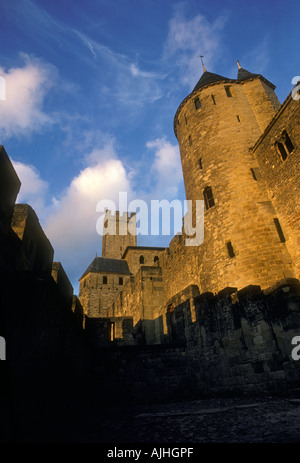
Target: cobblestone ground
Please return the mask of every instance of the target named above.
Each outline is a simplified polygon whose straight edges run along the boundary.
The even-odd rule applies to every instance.
[[[77,440],[82,441],[100,443],[222,443],[300,443],[300,401],[282,398],[246,399],[225,399],[199,400],[142,406],[124,411],[112,409],[106,413],[105,417],[94,417],[93,422],[83,432]]]

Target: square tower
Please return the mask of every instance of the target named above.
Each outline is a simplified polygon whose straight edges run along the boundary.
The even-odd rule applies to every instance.
[[[102,243],[102,257],[117,259],[121,259],[125,251],[128,246],[136,246],[137,242],[136,237],[136,213],[128,213],[124,212],[121,216],[119,211],[116,211],[114,216],[108,209],[105,216]]]

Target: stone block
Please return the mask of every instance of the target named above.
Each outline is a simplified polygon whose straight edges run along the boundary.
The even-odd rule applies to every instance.
[[[7,154],[3,146],[0,144],[0,212],[1,216],[0,223],[4,218],[8,223],[9,226],[13,213],[13,208],[18,194],[20,189],[21,183]]]
[[[28,204],[18,204],[14,206],[14,210],[11,225],[12,228],[21,241],[22,245],[21,246],[17,267],[18,270],[29,271],[51,275],[52,269],[52,264],[54,251],[51,244],[45,234],[33,209]]]

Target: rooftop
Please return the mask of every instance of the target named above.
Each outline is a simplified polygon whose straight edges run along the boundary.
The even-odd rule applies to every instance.
[[[89,266],[83,274],[79,280],[79,281],[83,278],[90,273],[111,273],[122,274],[133,275],[129,270],[128,264],[126,260],[120,259],[116,259],[100,257],[96,257]]]

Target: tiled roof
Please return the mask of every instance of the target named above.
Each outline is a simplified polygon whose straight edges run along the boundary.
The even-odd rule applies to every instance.
[[[89,266],[84,273],[80,279],[80,280],[89,273],[109,273],[126,274],[131,275],[131,272],[129,270],[127,260],[98,257],[96,257]]]
[[[209,72],[205,71],[202,75],[195,87],[194,87],[193,91],[195,91],[202,87],[211,83],[222,81],[227,81],[231,80],[227,78],[214,73]]]

